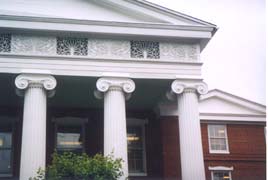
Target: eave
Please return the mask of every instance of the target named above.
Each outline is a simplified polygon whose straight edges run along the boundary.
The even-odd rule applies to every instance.
[[[185,40],[189,40],[198,41],[202,43],[201,49],[203,49],[207,43],[212,37],[215,30],[215,27],[199,26],[193,26],[165,24],[147,23],[138,23],[116,22],[83,20],[58,18],[42,17],[14,16],[8,15],[0,15],[0,31],[12,32],[31,31],[51,32],[63,34],[65,33],[84,34],[96,35],[97,34],[108,35],[132,38],[145,38],[147,39],[154,38],[154,40],[171,40],[176,41],[184,39]]]

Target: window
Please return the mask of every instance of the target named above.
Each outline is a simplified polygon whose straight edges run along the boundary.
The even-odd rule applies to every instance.
[[[137,58],[154,59],[159,59],[160,57],[159,42],[143,41],[131,41],[131,57],[133,58]]]
[[[0,177],[7,176],[11,176],[12,174],[12,125],[10,124],[1,124],[0,127]]]
[[[232,167],[216,166],[214,167],[209,166],[208,168],[211,172],[211,179],[214,180],[230,180],[232,179],[231,175],[231,171],[232,171],[235,169]]]
[[[64,117],[62,118],[58,118],[54,121],[56,121],[56,148],[59,153],[68,151],[76,153],[80,153],[84,152],[85,132],[85,124],[87,121],[87,119],[78,118],[72,117]]]
[[[212,180],[231,180],[231,172],[229,171],[213,171],[212,174]]]
[[[227,132],[226,125],[208,125],[208,131],[209,143],[209,147],[210,153],[229,153],[228,143]]]
[[[83,136],[82,127],[80,126],[73,126],[59,125],[57,129],[57,150],[58,152],[69,151],[76,152],[80,153],[83,152]]]
[[[145,130],[144,121],[139,119],[135,122],[140,122],[138,121],[144,122],[139,124],[139,123],[134,125],[130,123],[129,118],[128,120],[127,134],[128,152],[128,162],[129,172],[131,176],[141,176],[146,175],[146,160],[145,141]]]

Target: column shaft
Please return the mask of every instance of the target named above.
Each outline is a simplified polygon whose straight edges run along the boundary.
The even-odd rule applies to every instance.
[[[126,96],[127,94],[127,98],[130,98],[130,94],[135,90],[135,83],[131,79],[122,77],[105,77],[97,80],[96,86],[99,91],[95,91],[95,96],[98,98],[102,98],[102,93],[104,93],[104,155],[110,155],[112,152],[115,158],[121,158],[123,161],[122,168],[124,175],[119,179],[124,180],[128,177],[128,164],[127,141],[127,136],[126,113],[126,108],[125,104]]]
[[[35,176],[38,169],[39,168],[45,169],[46,155],[46,93],[44,89],[41,84],[33,84],[28,86],[30,87],[25,91],[24,104],[23,120],[22,141],[21,158],[20,175],[20,180],[27,180],[31,177]]]
[[[178,104],[179,124],[180,146],[182,176],[182,180],[205,180],[205,174],[203,154],[200,124],[198,106],[198,97],[194,89],[186,90],[182,94],[178,95]]]
[[[123,168],[124,176],[121,178],[124,179],[128,176],[128,168],[127,145],[127,140],[126,123],[125,100],[125,96],[121,88],[117,87],[112,87],[105,93],[104,100],[104,155],[107,155],[112,153],[113,151],[113,155],[117,158],[122,158],[124,162],[123,163]]]

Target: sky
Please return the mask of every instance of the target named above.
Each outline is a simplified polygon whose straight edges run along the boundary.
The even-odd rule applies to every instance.
[[[266,67],[265,46],[266,41],[265,8],[265,0],[147,0],[149,1],[179,12],[198,18],[217,25],[219,29],[201,54],[201,58],[204,63],[202,70],[204,80],[208,85],[209,89],[214,89],[216,88],[262,104],[266,104],[265,67]]]

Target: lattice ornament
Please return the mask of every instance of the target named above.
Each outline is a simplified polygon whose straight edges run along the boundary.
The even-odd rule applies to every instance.
[[[70,55],[83,56],[87,56],[88,52],[88,39],[86,38],[68,38],[58,37],[57,40],[57,54],[60,55]]]
[[[10,52],[11,50],[11,35],[9,34],[0,34],[0,52]]]
[[[154,59],[159,59],[160,57],[159,42],[143,41],[131,41],[131,57],[133,58],[137,58]]]

